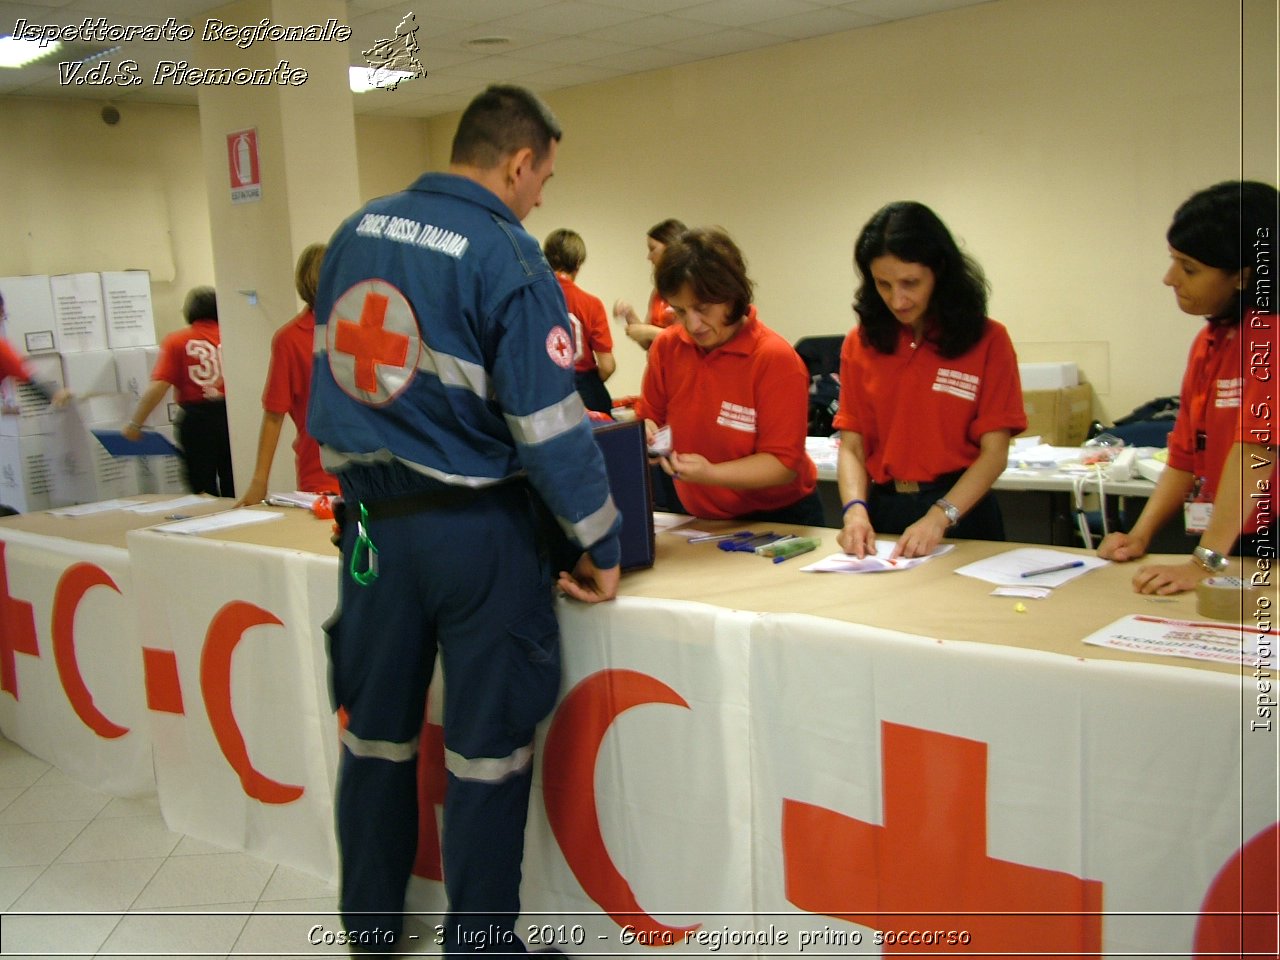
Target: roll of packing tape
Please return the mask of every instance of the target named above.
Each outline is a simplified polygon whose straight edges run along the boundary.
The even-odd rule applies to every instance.
[[[1249,617],[1263,591],[1261,587],[1249,586],[1242,578],[1231,576],[1214,576],[1201,581],[1196,585],[1197,611],[1199,615],[1218,620],[1241,622]]]

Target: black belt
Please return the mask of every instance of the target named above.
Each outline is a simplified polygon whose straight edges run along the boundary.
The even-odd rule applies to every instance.
[[[527,488],[523,479],[482,487],[443,486],[434,489],[401,496],[364,502],[365,513],[368,521],[393,519],[434,509],[454,509],[468,505],[485,496],[508,492],[523,491]]]
[[[872,492],[882,495],[889,494],[910,494],[914,493],[944,491],[950,489],[965,471],[961,470],[939,476],[930,481],[909,481],[891,480],[884,483],[872,483],[871,488]]]

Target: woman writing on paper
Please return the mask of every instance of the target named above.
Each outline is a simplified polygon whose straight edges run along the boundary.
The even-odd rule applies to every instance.
[[[650,350],[636,415],[644,421],[651,447],[659,427],[670,426],[672,450],[658,458],[658,466],[673,480],[678,502],[665,507],[712,519],[736,517],[811,525],[822,524],[821,504],[816,492],[816,468],[805,449],[808,401],[808,370],[791,345],[759,319],[751,301],[753,290],[741,252],[724,232],[713,229],[690,230],[666,246],[654,272],[659,294],[670,304],[679,323],[659,333]]]
[[[1183,511],[1187,532],[1201,535],[1191,558],[1178,564],[1150,564],[1139,567],[1133,578],[1134,590],[1146,594],[1172,594],[1192,590],[1200,580],[1226,569],[1238,539],[1241,553],[1260,555],[1263,543],[1273,550],[1277,508],[1275,482],[1277,395],[1277,317],[1272,299],[1280,194],[1266,183],[1228,181],[1196,193],[1178,208],[1166,236],[1171,262],[1162,282],[1173,289],[1180,310],[1207,320],[1193,342],[1182,385],[1179,413],[1169,440],[1167,465],[1132,531],[1106,536],[1097,553],[1108,560],[1131,561],[1144,555],[1153,536],[1173,515]]]
[[[1026,428],[1016,356],[1006,328],[986,316],[987,284],[978,265],[961,251],[942,221],[924,204],[903,201],[885,206],[870,219],[855,243],[855,264],[861,279],[854,306],[860,320],[842,347],[840,406],[833,422],[841,437],[837,466],[844,524],[837,539],[845,552],[860,557],[874,553],[876,533],[901,534],[891,556],[916,557],[930,555],[943,537],[996,540],[1004,539],[1003,520],[990,487],[1006,466],[1009,439]]]
[[[626,324],[626,335],[647,351],[658,334],[675,322],[675,316],[669,305],[655,287],[650,297],[647,313],[643,319],[639,317],[630,303],[621,299],[616,301],[612,311],[615,318],[623,319]],[[646,240],[648,249],[647,258],[656,270],[657,264],[666,246],[683,234],[687,228],[680,220],[666,219],[651,227],[647,234]]]

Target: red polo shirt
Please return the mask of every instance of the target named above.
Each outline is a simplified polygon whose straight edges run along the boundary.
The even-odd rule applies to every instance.
[[[325,471],[321,465],[318,443],[307,433],[306,424],[313,361],[315,318],[310,308],[305,310],[276,331],[272,341],[270,366],[262,400],[263,408],[268,412],[289,415],[297,431],[294,444],[297,489],[308,492],[337,492],[339,487],[337,479]]]
[[[556,276],[560,283],[566,301],[575,350],[575,372],[583,373],[597,368],[595,352],[612,353],[613,343],[605,307],[600,299],[582,290],[568,275],[557,272]]]
[[[1207,324],[1194,339],[1182,385],[1179,412],[1168,442],[1168,465],[1203,479],[1199,500],[1213,501],[1228,453],[1235,443],[1277,444],[1279,407],[1277,400],[1277,359],[1274,354],[1279,316],[1247,313],[1241,324],[1223,327]],[[1274,462],[1269,470],[1252,470],[1259,481],[1269,481],[1271,506],[1268,521],[1273,522],[1277,516],[1277,497]],[[1241,531],[1251,533],[1258,529],[1258,499]]]
[[[174,386],[177,400],[181,404],[199,403],[225,399],[220,346],[220,332],[216,320],[198,319],[185,329],[169,334],[162,342],[158,360],[152,373],[152,380],[168,382]]]
[[[679,324],[662,332],[650,347],[637,416],[671,426],[675,452],[698,453],[714,463],[740,459],[755,453],[770,453],[797,475],[789,484],[744,491],[674,480],[680,500],[693,515],[706,518],[728,518],[791,505],[816,489],[816,468],[805,449],[808,409],[808,372],[791,345],[757,319],[754,306],[731,341],[705,353]]]
[[[861,434],[871,481],[881,484],[890,480],[927,481],[969,467],[979,455],[982,434],[1004,428],[1016,436],[1027,425],[1015,352],[1005,327],[988,318],[980,341],[959,358],[943,358],[926,338],[913,348],[910,329],[901,327],[894,353],[885,355],[864,344],[856,327],[848,334],[842,347],[840,405],[832,424],[838,429]]]
[[[675,312],[656,289],[651,294],[646,320],[651,325],[661,328],[667,328],[675,322]]]

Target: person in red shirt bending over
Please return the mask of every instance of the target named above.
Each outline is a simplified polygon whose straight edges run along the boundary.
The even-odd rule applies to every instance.
[[[804,363],[786,340],[763,324],[751,302],[753,290],[741,252],[726,234],[713,228],[688,231],[665,247],[654,274],[659,294],[671,305],[679,323],[660,332],[650,348],[637,414],[644,421],[651,448],[659,427],[670,426],[672,450],[656,458],[663,475],[673,479],[675,500],[660,504],[663,508],[710,519],[741,518],[821,526],[823,509],[816,491],[816,468],[806,451],[809,375]]]
[[[603,302],[576,286],[576,277],[586,258],[585,244],[580,235],[571,230],[557,229],[547,236],[543,245],[543,253],[556,275],[565,298],[573,341],[576,388],[587,409],[606,414],[612,413],[612,400],[604,384],[617,368],[612,352],[613,342]]]
[[[306,247],[299,256],[295,270],[295,288],[305,306],[302,312],[278,330],[272,340],[270,366],[262,400],[264,411],[260,431],[255,471],[248,487],[238,505],[259,503],[266,497],[269,474],[286,412],[293,422],[296,432],[294,444],[297,490],[314,493],[336,493],[339,489],[338,480],[322,468],[318,444],[306,431],[306,421],[313,362],[315,318],[313,310],[320,271],[326,249],[326,244],[316,243]]]
[[[986,316],[987,285],[979,266],[961,251],[938,215],[919,202],[897,202],[880,209],[866,225],[855,244],[854,261],[862,280],[853,305],[860,319],[842,347],[840,404],[832,425],[842,432],[836,470],[843,507],[843,527],[837,539],[845,552],[860,557],[874,552],[876,532],[901,534],[890,556],[916,557],[930,554],[944,537],[1004,540],[1003,520],[990,487],[1006,467],[1010,437],[1027,428],[1016,356],[1006,328]]]
[[[1277,392],[1277,317],[1272,297],[1279,194],[1274,186],[1259,182],[1228,181],[1196,193],[1178,208],[1166,236],[1172,262],[1162,281],[1173,289],[1181,311],[1208,320],[1193,342],[1182,385],[1179,413],[1169,440],[1167,465],[1136,523],[1128,533],[1111,533],[1098,547],[1101,558],[1126,562],[1144,556],[1153,535],[1175,514],[1184,510],[1187,533],[1200,533],[1199,543],[1186,563],[1141,565],[1133,577],[1134,590],[1146,594],[1172,594],[1192,590],[1200,580],[1230,567],[1228,556],[1237,546],[1240,553],[1273,559],[1276,555],[1276,422],[1280,409]]]
[[[214,288],[203,286],[191,289],[184,302],[183,313],[188,325],[187,329],[170,334],[162,341],[159,358],[152,372],[152,383],[141,397],[130,422],[123,428],[122,435],[135,442],[141,437],[142,424],[173,386],[182,414],[176,425],[177,441],[182,450],[188,488],[193,492],[222,497],[235,497],[224,388],[216,296]]]

